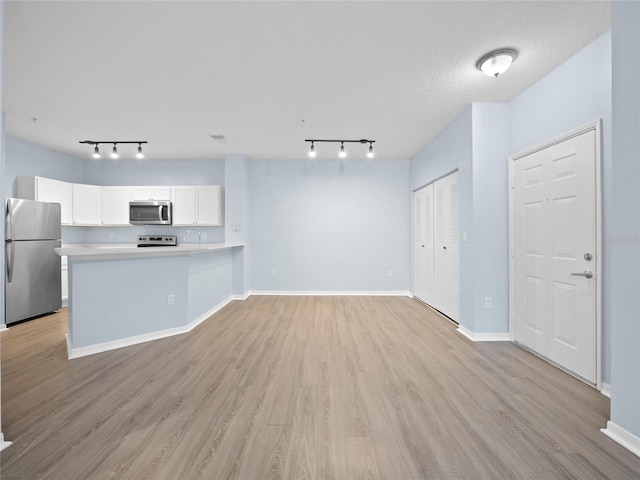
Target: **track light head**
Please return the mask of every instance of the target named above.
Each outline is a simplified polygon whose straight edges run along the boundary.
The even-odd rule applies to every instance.
[[[144,157],[144,155],[142,149],[141,143],[139,143],[138,146],[136,156],[136,158],[141,159],[145,158]]]
[[[347,155],[344,146],[344,142],[341,142],[341,148],[340,146],[339,157],[341,158],[345,158]]]
[[[98,159],[101,158],[101,157],[98,144],[95,144],[94,152],[93,152],[92,156],[94,159]]]
[[[373,158],[374,156],[374,154],[372,142],[370,142],[370,145],[367,153],[367,157],[369,158]]]
[[[114,143],[113,146],[112,151],[110,155],[110,156],[112,159],[116,159],[119,158],[119,155],[118,155],[116,143]]]
[[[310,148],[309,153],[308,152],[309,157],[314,158],[316,157],[315,147],[314,146],[314,142],[311,142],[311,144]]]

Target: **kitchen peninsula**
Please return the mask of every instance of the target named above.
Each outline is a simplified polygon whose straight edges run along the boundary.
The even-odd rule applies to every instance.
[[[140,248],[128,244],[65,246],[55,249],[59,256],[67,256],[69,272],[69,331],[67,335],[68,357],[72,359],[190,331],[234,298],[241,298],[244,293],[244,249],[243,244],[185,244],[177,246]]]

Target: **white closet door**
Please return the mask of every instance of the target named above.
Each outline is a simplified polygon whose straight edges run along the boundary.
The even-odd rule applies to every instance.
[[[428,303],[433,296],[434,290],[433,249],[433,183],[414,192],[414,253],[415,257],[414,276],[414,296],[423,301]]]
[[[439,180],[434,183],[434,230],[435,234],[434,245],[435,285],[435,297],[431,305],[457,322],[459,314],[459,209],[458,172],[454,173]]]
[[[414,296],[437,309],[454,320],[458,321],[459,311],[459,211],[458,188],[458,172],[454,173],[414,192],[414,230],[415,234],[414,245],[415,258],[414,271]]]

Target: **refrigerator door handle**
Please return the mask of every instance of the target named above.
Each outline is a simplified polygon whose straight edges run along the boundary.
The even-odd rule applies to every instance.
[[[10,283],[12,282],[14,268],[15,254],[15,249],[14,242],[10,240],[7,240],[6,245],[6,253],[7,273],[7,282]],[[11,253],[9,255],[9,248],[11,249]]]
[[[13,210],[8,202],[7,205],[7,213],[6,211],[7,219],[7,238],[5,252],[6,252],[6,256],[5,260],[7,264],[7,280],[10,284],[12,281],[14,267],[15,253],[15,247],[13,244]],[[8,249],[11,248],[11,254],[9,255]]]

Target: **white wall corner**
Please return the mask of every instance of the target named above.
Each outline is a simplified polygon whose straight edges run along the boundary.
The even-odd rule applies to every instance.
[[[600,393],[605,396],[609,398],[611,398],[611,385],[603,382],[601,386],[601,388]]]
[[[472,331],[461,325],[459,325],[457,331],[472,341],[477,342],[483,342],[506,341],[511,341],[510,336],[508,332],[502,333],[476,333]]]
[[[627,431],[613,422],[608,420],[606,429],[601,429],[601,432],[636,455],[640,457],[640,438]]]

